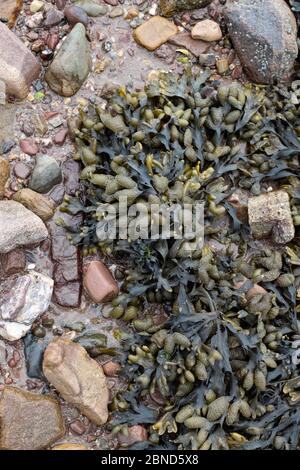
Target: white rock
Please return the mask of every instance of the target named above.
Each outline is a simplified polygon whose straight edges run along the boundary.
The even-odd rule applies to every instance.
[[[48,231],[42,220],[32,212],[27,209],[21,204],[15,201],[0,201],[0,253],[6,253],[18,247],[32,244],[39,243],[48,237]]]
[[[30,329],[33,322],[42,314],[47,311],[51,300],[54,282],[51,278],[35,271],[31,272],[22,276],[9,278],[0,284],[0,336],[9,341],[14,341],[23,337]]]
[[[44,5],[44,2],[40,0],[33,0],[31,4],[30,5],[30,12],[32,13],[36,13],[42,9]]]
[[[192,39],[207,41],[207,42],[218,41],[222,39],[222,32],[220,27],[219,24],[214,21],[206,19],[206,20],[199,21],[193,28],[191,32]]]

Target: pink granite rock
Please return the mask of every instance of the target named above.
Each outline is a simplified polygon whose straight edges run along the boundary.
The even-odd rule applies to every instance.
[[[15,96],[21,99],[25,98],[29,92],[29,88],[33,80],[38,78],[40,71],[40,66],[34,56],[26,47],[19,38],[2,23],[0,21],[0,44],[5,44],[5,47],[0,47],[0,80],[4,81],[6,85],[6,89],[7,93]]]

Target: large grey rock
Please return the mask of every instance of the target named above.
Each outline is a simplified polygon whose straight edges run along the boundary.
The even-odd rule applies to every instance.
[[[227,4],[224,14],[227,24],[229,34],[242,64],[249,78],[257,83],[270,84],[287,80],[291,73],[298,54],[297,39],[297,27],[295,18],[287,4],[284,0],[230,0]]]
[[[31,177],[29,185],[30,189],[37,192],[42,193],[46,193],[52,189],[55,184],[59,184],[62,180],[62,173],[58,163],[54,158],[46,155],[42,155],[37,157],[36,164]]]
[[[7,253],[18,247],[39,243],[48,237],[48,232],[46,227],[40,218],[19,203],[14,201],[0,201],[0,253]]]
[[[0,285],[0,336],[9,341],[14,341],[19,339],[26,335],[33,323],[42,313],[46,312],[49,306],[53,290],[53,280],[45,275],[33,271],[19,277],[11,277],[4,281]]]
[[[88,75],[91,64],[88,43],[86,37],[86,30],[82,23],[77,23],[67,37],[48,69],[45,76],[47,82],[52,90],[63,96],[72,96],[78,91],[84,82]]]
[[[40,66],[34,56],[26,47],[19,38],[2,23],[0,21],[0,80],[4,81],[6,85],[6,92],[21,99],[25,98],[28,94],[31,83],[39,76],[40,70]]]

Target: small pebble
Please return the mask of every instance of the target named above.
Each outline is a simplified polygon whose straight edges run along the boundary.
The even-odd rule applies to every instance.
[[[228,60],[227,58],[223,58],[225,59],[221,59],[216,62],[217,69],[219,74],[223,74],[227,72],[229,67]]]
[[[36,155],[38,151],[38,147],[32,140],[24,139],[20,141],[20,147],[22,151],[23,152],[28,155],[32,156]]]

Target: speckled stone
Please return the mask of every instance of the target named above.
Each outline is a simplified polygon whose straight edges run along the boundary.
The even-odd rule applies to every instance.
[[[288,80],[293,69],[295,60],[298,54],[297,39],[297,26],[295,18],[287,3],[283,0],[239,0],[239,2],[227,2],[227,7],[224,13],[230,37],[244,69],[251,80],[263,84],[271,84],[280,81]]]
[[[280,244],[285,244],[292,240],[295,235],[295,231],[291,214],[289,196],[287,192],[281,190],[262,194],[258,196],[249,198],[248,203],[248,208],[249,222],[252,234],[254,238],[263,238],[271,236],[274,242]]]

